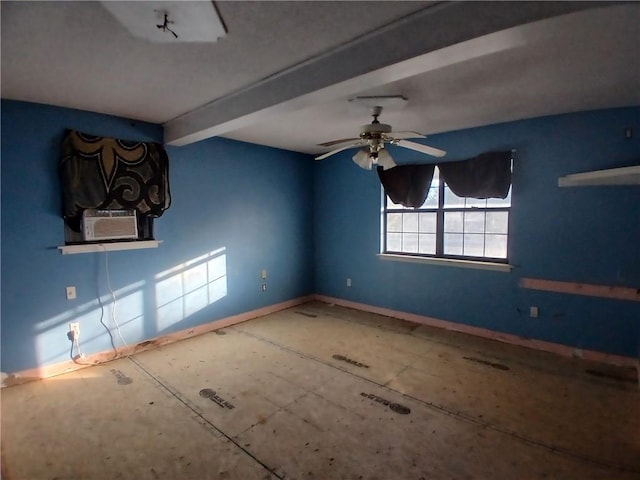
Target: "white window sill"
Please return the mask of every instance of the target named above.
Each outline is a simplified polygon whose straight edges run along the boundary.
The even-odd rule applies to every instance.
[[[73,254],[112,251],[157,248],[161,242],[156,240],[148,240],[146,241],[116,242],[104,243],[96,243],[58,246],[58,248],[63,255],[68,254]]]
[[[497,271],[508,272],[512,270],[513,266],[508,264],[491,262],[451,259],[443,258],[423,257],[406,255],[388,254],[381,254],[383,253],[377,255],[380,259],[385,260],[415,263],[419,263],[466,268]]]

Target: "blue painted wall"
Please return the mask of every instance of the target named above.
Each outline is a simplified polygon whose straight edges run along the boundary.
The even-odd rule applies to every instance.
[[[639,355],[640,331],[640,304],[632,302],[527,290],[518,287],[519,278],[525,277],[639,288],[640,284],[640,188],[636,186],[557,188],[557,178],[563,175],[640,163],[640,108],[624,108],[533,119],[431,136],[427,143],[448,151],[447,160],[469,158],[485,151],[515,148],[509,254],[510,262],[515,268],[509,273],[465,269],[448,266],[403,263],[379,259],[381,191],[376,173],[361,170],[349,159],[353,152],[344,152],[315,165],[315,289],[317,293],[364,303],[582,348],[630,356]],[[423,163],[425,157],[407,150],[389,147],[397,163]],[[539,318],[529,318],[529,306],[539,306]],[[633,127],[634,139],[624,139],[624,129]],[[346,277],[352,278],[352,287],[346,287]]]
[[[161,126],[75,110],[4,100],[1,105],[2,267],[2,372],[12,372],[68,360],[70,343],[66,336],[69,322],[80,321],[82,351],[87,354],[111,349],[111,341],[103,324],[111,328],[115,345],[123,345],[113,321],[113,305],[107,279],[107,263],[110,283],[117,297],[115,317],[125,342],[132,344],[145,339],[312,293],[313,287],[312,160],[306,155],[222,139],[212,139],[181,148],[169,147],[172,206],[156,223],[155,237],[163,242],[158,249],[98,253],[63,255],[56,249],[64,240],[57,166],[62,136],[67,127],[99,135],[146,141],[162,141]],[[77,300],[65,300],[65,286],[77,286]],[[260,291],[262,269],[268,271],[267,292]]]
[[[118,298],[114,315],[128,344],[314,292],[370,304],[583,348],[631,356],[639,355],[640,309],[637,303],[524,290],[517,283],[523,277],[640,287],[640,192],[638,187],[557,188],[558,175],[635,164],[640,160],[640,108],[630,108],[548,117],[431,136],[428,143],[448,150],[450,160],[467,158],[488,150],[516,148],[509,253],[514,270],[508,273],[379,260],[381,191],[375,172],[367,172],[352,164],[348,151],[321,162],[312,162],[310,156],[222,139],[212,139],[181,148],[168,147],[173,205],[156,223],[156,238],[164,241],[158,249],[62,256],[56,248],[63,242],[57,162],[64,128],[73,128],[100,135],[160,142],[162,135],[160,126],[86,112],[13,101],[2,101],[2,206],[2,254],[2,371],[11,372],[69,360],[68,322],[81,322],[81,345],[85,354],[108,350],[112,343],[102,322],[111,329],[115,345],[123,344],[113,324],[113,305],[107,282],[107,261],[111,286]],[[400,163],[423,162],[425,157],[400,149],[391,151]],[[64,294],[66,285],[77,286],[78,300],[67,301]],[[267,292],[260,292],[262,268],[268,270]],[[541,308],[538,320],[527,317],[530,304]],[[635,137],[629,141],[622,135],[626,127],[634,128]],[[351,289],[345,286],[347,276],[354,280]]]

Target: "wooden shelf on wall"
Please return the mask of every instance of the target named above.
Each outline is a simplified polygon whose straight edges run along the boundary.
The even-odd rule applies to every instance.
[[[640,185],[640,165],[634,166],[617,168],[580,173],[563,176],[558,178],[558,187],[587,186],[620,185]]]
[[[522,288],[569,294],[633,301],[640,302],[640,289],[632,287],[587,284],[575,282],[558,281],[542,279],[528,278],[521,278],[519,283]]]
[[[157,240],[146,240],[144,241],[116,242],[104,243],[93,243],[69,245],[59,246],[58,248],[63,255],[70,254],[113,251],[157,248],[161,242]]]

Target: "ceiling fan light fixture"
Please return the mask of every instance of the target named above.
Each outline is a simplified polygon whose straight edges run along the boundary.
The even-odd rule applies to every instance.
[[[393,159],[384,149],[386,144],[390,144],[416,151],[432,156],[441,157],[445,155],[445,151],[431,146],[406,140],[410,138],[426,138],[422,134],[410,131],[393,132],[390,125],[380,123],[378,119],[382,111],[382,106],[375,106],[372,115],[374,119],[372,123],[362,127],[358,138],[341,139],[328,142],[318,145],[328,147],[334,147],[334,149],[316,157],[317,161],[347,149],[364,146],[364,148],[355,154],[351,159],[362,168],[370,170],[373,164],[378,164],[386,170],[397,166]]]
[[[365,148],[358,151],[352,158],[355,163],[362,168],[368,170],[372,170],[373,160],[368,148]]]
[[[377,152],[377,164],[385,170],[393,168],[397,165],[391,156],[386,149],[382,149]]]

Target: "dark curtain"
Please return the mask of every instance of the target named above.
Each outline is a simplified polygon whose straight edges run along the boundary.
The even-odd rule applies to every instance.
[[[90,208],[101,209],[136,209],[142,217],[160,217],[170,205],[170,197],[168,173],[168,157],[161,143],[137,142],[94,136],[69,129],[63,141],[59,171],[62,185],[63,205],[63,216],[71,228],[78,230],[83,210]]]
[[[506,198],[511,184],[511,164],[512,154],[510,150],[505,152],[488,152],[467,160],[442,163],[438,164],[441,176],[452,191],[458,196],[482,199],[487,198]]]
[[[512,155],[511,151],[484,153],[476,157],[461,161],[438,163],[441,178],[457,196],[475,198],[505,198],[508,194],[511,183],[511,163]],[[409,208],[418,208],[424,203],[430,187],[434,171],[435,164],[423,164],[421,165],[400,165],[387,170],[377,167],[377,173],[386,193],[393,202]]]
[[[401,165],[385,170],[380,166],[377,167],[377,173],[386,193],[393,202],[411,208],[418,208],[423,204],[427,196],[434,172],[434,164],[423,164],[421,165]]]

